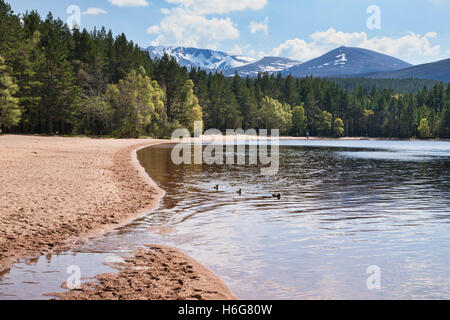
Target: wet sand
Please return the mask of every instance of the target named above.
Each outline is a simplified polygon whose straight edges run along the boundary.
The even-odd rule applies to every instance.
[[[49,253],[71,248],[91,235],[97,234],[131,221],[156,207],[164,192],[145,174],[144,170],[137,162],[135,151],[140,148],[168,141],[146,139],[132,140],[73,138],[7,135],[0,137],[0,271],[6,269],[20,259],[30,259]],[[174,249],[166,248],[154,253],[149,255],[141,254],[131,259],[128,266],[137,264],[152,265],[156,273],[160,271],[169,272],[165,275],[151,280],[156,291],[147,298],[164,298],[169,296],[163,289],[169,290],[167,279],[174,276],[179,272],[178,265],[162,262],[174,260],[194,266],[196,274],[201,274],[199,288],[205,288],[198,296],[202,299],[232,297],[228,290],[215,275],[188,257]],[[69,294],[67,298],[102,299],[113,298],[108,294],[99,294],[104,291],[99,288],[82,296]],[[171,298],[194,298],[195,294],[190,291],[171,292]],[[132,290],[120,293],[131,299],[145,297]],[[144,273],[137,273],[133,278],[134,283],[146,284]],[[176,281],[190,282],[194,288],[197,279],[186,280],[186,275],[180,274]],[[119,279],[133,273],[125,268],[119,275],[114,276]],[[113,279],[113,275],[99,275],[100,279]],[[106,292],[112,292],[105,287]]]
[[[163,246],[153,246],[149,245],[148,248],[140,248],[136,251],[134,256],[126,258],[125,262],[112,264],[112,266],[120,271],[119,273],[101,274],[96,277],[97,281],[84,284],[77,290],[73,290],[64,294],[54,294],[54,296],[63,300],[96,300],[100,299],[115,300],[228,300],[236,299],[222,281],[208,269],[176,249]]]

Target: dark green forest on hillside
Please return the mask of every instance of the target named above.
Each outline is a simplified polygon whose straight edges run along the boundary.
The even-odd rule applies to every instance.
[[[353,93],[355,89],[362,87],[368,91],[370,91],[374,86],[378,89],[391,89],[398,93],[402,94],[409,93],[417,93],[421,91],[425,87],[431,88],[435,86],[435,85],[439,85],[440,81],[435,80],[419,79],[382,79],[360,78],[326,78],[329,80],[334,82],[341,88]]]
[[[376,81],[366,81],[359,83],[312,78],[298,79],[288,76],[261,74],[255,79],[236,77],[227,78],[221,74],[183,68],[168,56],[153,61],[147,52],[126,38],[124,34],[115,36],[104,28],[91,30],[70,30],[64,22],[49,15],[42,19],[35,10],[22,15],[16,15],[7,3],[0,0],[0,130],[5,133],[74,134],[132,137],[145,136],[168,137],[175,128],[183,127],[191,129],[195,120],[203,120],[205,129],[280,129],[283,135],[305,135],[306,131],[318,136],[344,136],[450,138],[450,84],[434,82],[418,90],[418,83],[424,83],[413,79],[378,86]]]

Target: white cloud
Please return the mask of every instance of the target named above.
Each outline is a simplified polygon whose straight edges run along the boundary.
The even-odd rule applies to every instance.
[[[240,46],[238,45],[234,45],[233,49],[232,47],[230,54],[231,53],[234,55],[239,56],[254,57],[257,55],[256,51],[252,49],[251,45]]]
[[[262,51],[257,52],[253,49],[251,45],[247,45],[243,46],[236,45],[231,49],[230,53],[234,55],[240,56],[244,56],[249,58],[253,58],[257,60],[258,60],[266,56],[266,53]]]
[[[257,10],[261,9],[266,5],[268,0],[166,0],[167,3],[174,4],[178,6],[172,9],[162,8],[160,11],[164,16],[158,25],[152,25],[147,30],[148,33],[157,36],[151,45],[168,45],[198,47],[214,49],[223,41],[230,40],[235,40],[239,38],[240,33],[229,17],[215,17],[211,18],[206,16],[213,14],[223,14],[234,11],[253,10]],[[267,30],[268,27],[263,27],[262,31]],[[108,0],[111,1],[120,1],[118,0]]]
[[[182,5],[184,9],[188,9],[200,15],[213,14],[222,14],[234,11],[241,11],[249,9],[254,10],[258,10],[264,8],[268,0],[166,0],[168,3]]]
[[[263,32],[264,32],[265,35],[268,35],[268,24],[269,18],[267,17],[266,16],[263,22],[259,22],[251,21],[249,26],[251,34],[255,34],[260,31]]]
[[[149,3],[145,0],[108,0],[112,5],[122,7],[145,7],[149,5]]]
[[[219,43],[224,40],[233,40],[238,39],[240,34],[238,29],[234,26],[230,18],[212,18],[210,19],[182,8],[174,8],[164,16],[159,25],[153,25],[147,29],[147,33],[157,35],[157,38],[150,44],[155,45],[170,45],[216,49]]]
[[[147,33],[152,34],[159,34],[160,32],[160,27],[158,25],[154,25],[152,26],[147,29]]]
[[[306,61],[319,56],[327,52],[340,46],[360,47],[390,55],[410,61],[423,57],[434,57],[440,55],[440,45],[433,46],[429,40],[437,37],[436,32],[429,32],[422,36],[412,32],[402,37],[397,38],[383,37],[377,37],[369,38],[365,32],[347,33],[330,28],[326,31],[317,31],[308,37],[312,40],[308,41],[297,38],[286,41],[276,48],[271,51],[269,55],[282,56],[302,61]]]
[[[244,49],[238,45],[236,45],[232,48],[231,52],[233,55],[237,55],[238,56],[243,55]]]
[[[107,14],[107,11],[103,10],[105,9],[97,8],[88,8],[87,10],[83,12],[83,15],[94,15]]]

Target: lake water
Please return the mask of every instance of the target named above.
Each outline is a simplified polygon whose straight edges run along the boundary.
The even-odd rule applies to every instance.
[[[124,227],[92,239],[77,250],[18,264],[0,278],[0,299],[15,298],[47,298],[42,293],[58,291],[61,283],[67,279],[66,268],[71,265],[79,265],[85,278],[111,270],[102,263],[129,252],[140,245],[154,243],[175,246],[200,261],[219,275],[240,299],[450,299],[450,142],[392,141],[312,141],[294,140],[280,142],[280,170],[276,176],[262,176],[257,166],[174,165],[170,159],[172,145],[164,145],[140,150],[138,157],[145,169],[166,193],[158,209]],[[369,277],[380,280],[380,288],[370,290],[366,284]],[[282,193],[281,199],[272,198],[272,193]],[[154,227],[164,227],[166,232],[158,233]],[[380,273],[367,274],[369,266]],[[213,190],[216,183],[220,186],[219,191]],[[242,196],[235,192],[242,188]]]

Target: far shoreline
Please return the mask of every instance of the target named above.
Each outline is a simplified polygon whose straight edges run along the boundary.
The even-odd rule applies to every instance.
[[[60,135],[38,134],[8,133],[2,133],[0,137],[5,136],[41,137],[54,138],[77,138],[81,139],[104,140],[133,141],[157,141],[161,144],[168,143],[168,144],[179,143],[181,139],[161,138],[157,138],[144,136],[135,139],[131,138],[121,138],[110,136],[69,135]],[[389,137],[366,137],[362,136],[354,137],[349,136],[339,137],[331,137],[311,136],[308,138],[305,136],[278,136],[278,140],[340,140],[359,141],[361,140],[376,141],[437,141],[450,142],[450,139],[438,138],[421,138],[413,137],[409,138]],[[221,136],[217,135],[202,135],[202,138],[206,141],[220,137],[256,139],[254,138],[263,139],[271,139],[270,135],[266,137],[261,136],[241,135],[227,135],[224,132]],[[149,145],[138,149],[138,150],[144,148],[151,146]]]

